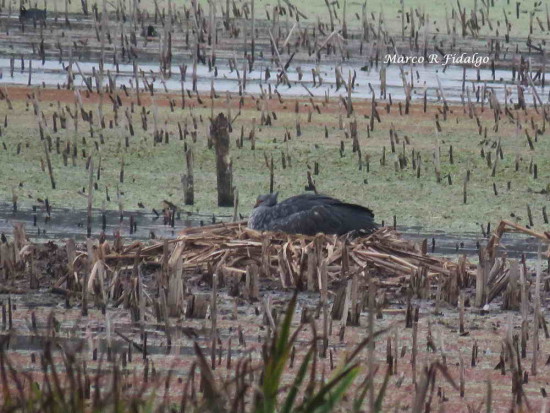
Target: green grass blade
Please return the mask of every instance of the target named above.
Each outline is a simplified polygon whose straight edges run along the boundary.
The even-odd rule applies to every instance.
[[[359,366],[353,365],[345,368],[322,387],[319,390],[304,406],[302,406],[300,410],[306,412],[312,412],[324,406],[328,403],[332,405],[334,404],[330,401],[340,392],[345,391],[353,381],[359,372]],[[347,387],[342,387],[342,383],[347,383]],[[338,390],[333,392],[334,387]]]
[[[297,335],[297,331],[290,338],[290,329],[296,305],[297,297],[297,292],[295,292],[292,297],[287,308],[284,319],[279,328],[279,331],[274,335],[270,353],[266,362],[264,374],[264,379],[262,387],[263,393],[263,398],[260,402],[260,406],[258,410],[264,413],[270,413],[275,412],[282,374],[285,366],[289,358],[291,349]]]
[[[283,413],[290,413],[294,405],[298,391],[304,379],[313,354],[313,347],[311,347],[305,357],[300,367],[297,375],[291,387],[288,395],[282,408],[280,412]]]
[[[322,399],[322,403],[318,405],[312,410],[306,410],[309,411],[314,411],[317,413],[327,413],[332,411],[344,395],[351,385],[355,379],[359,372],[359,367],[352,367],[351,369],[347,370],[345,374],[338,379],[338,380],[334,382],[335,389],[332,391],[327,390],[325,394]]]

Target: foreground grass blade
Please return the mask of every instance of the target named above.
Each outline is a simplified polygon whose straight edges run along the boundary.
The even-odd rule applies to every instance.
[[[297,375],[291,387],[282,409],[281,408],[281,413],[291,413],[300,387],[304,379],[307,372],[307,369],[311,361],[311,359],[314,353],[314,347],[312,346],[309,350],[304,359],[301,365]]]
[[[332,378],[329,382],[322,386],[316,394],[302,406],[299,411],[306,412],[310,412],[317,411],[317,409],[323,409],[328,406],[334,407],[334,405],[345,392],[351,384],[359,372],[359,367],[355,365],[351,365],[343,368],[341,372]]]
[[[256,410],[265,413],[270,413],[275,412],[277,404],[277,398],[279,391],[283,371],[288,360],[293,343],[296,337],[296,332],[289,341],[290,333],[290,329],[296,305],[297,296],[297,292],[295,292],[288,305],[284,319],[279,330],[274,336],[270,353],[266,362],[262,387],[263,395],[260,401],[260,407]]]

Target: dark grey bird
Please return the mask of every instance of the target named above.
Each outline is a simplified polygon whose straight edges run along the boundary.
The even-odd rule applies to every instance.
[[[374,221],[374,213],[369,209],[359,205],[347,203],[325,195],[311,194],[304,194],[291,197],[279,203],[277,201],[278,192],[258,197],[255,207],[248,220],[248,227],[261,231],[279,231],[287,233],[313,235],[320,233],[341,235],[354,231],[362,231],[369,233],[376,229],[377,225]]]
[[[41,9],[33,8],[27,9],[23,6],[21,6],[20,11],[20,15],[19,17],[20,21],[26,20],[41,21],[45,21],[47,13],[45,9]]]

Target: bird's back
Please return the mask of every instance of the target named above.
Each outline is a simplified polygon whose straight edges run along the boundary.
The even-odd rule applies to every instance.
[[[366,207],[360,205],[343,202],[335,198],[326,195],[318,194],[301,194],[288,198],[277,205],[287,205],[298,210],[304,210],[312,208],[316,206],[337,207],[343,207],[352,210],[356,210],[374,217],[373,211]]]

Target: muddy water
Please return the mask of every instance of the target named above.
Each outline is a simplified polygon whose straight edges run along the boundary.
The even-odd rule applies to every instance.
[[[428,232],[418,227],[399,227],[397,228],[406,238],[421,242],[426,238],[428,242],[428,252],[438,255],[450,256],[451,257],[464,254],[473,260],[478,257],[479,246],[484,246],[488,239],[481,234],[481,229],[479,233],[448,233],[441,231]],[[501,255],[505,254],[509,257],[519,259],[524,255],[529,260],[536,260],[538,255],[539,241],[534,238],[519,234],[507,233],[502,240],[501,245]]]
[[[473,102],[477,101],[476,90],[483,96],[483,88],[490,90],[503,102],[507,92],[509,103],[517,102],[517,88],[512,79],[512,70],[496,69],[494,81],[491,70],[466,67],[463,82],[463,68],[459,66],[435,64],[405,66],[404,73],[407,83],[412,85],[412,100],[423,99],[425,90],[429,101],[441,100],[438,79],[445,99],[449,102],[461,102],[468,89]],[[294,63],[288,68],[287,73],[291,86],[281,84],[277,85],[277,73],[269,62],[259,60],[247,75],[245,94],[259,94],[271,88],[273,92],[277,90],[281,95],[307,97],[348,96],[344,86],[337,90],[335,80],[335,66],[331,64]],[[217,76],[205,65],[197,65],[197,91],[210,93],[212,81],[217,93],[240,93],[243,64],[238,64],[240,71],[230,69],[226,63],[220,59],[217,66]],[[381,97],[381,84],[379,68],[373,67],[367,68],[358,63],[341,65],[341,69],[344,79],[348,80],[348,73],[356,73],[356,83],[351,97],[358,98],[371,98],[374,90],[376,98]],[[67,62],[33,60],[32,67],[31,85],[53,87],[62,86],[67,83]],[[139,70],[144,72],[148,83],[157,91],[181,92],[180,71],[178,66],[172,66],[172,76],[164,79],[159,73],[159,65],[151,63],[139,63]],[[10,59],[0,57],[0,69],[3,84],[29,85],[29,61],[26,61],[22,71],[20,61],[16,61],[12,77],[10,73]],[[402,73],[396,64],[386,67],[387,75],[386,98],[405,100]],[[129,89],[134,89],[133,81],[133,66],[129,64],[119,64],[118,68],[111,64],[105,64],[105,71],[109,71],[115,80],[117,87],[125,86]],[[98,70],[97,62],[78,62],[80,68],[85,77],[91,77],[94,68]],[[191,72],[192,62],[181,62],[189,65],[184,89],[192,89]],[[73,67],[75,75],[75,85],[85,89],[85,83],[77,68]],[[536,89],[542,100],[547,101],[549,92],[539,85]],[[531,89],[523,86],[525,96],[528,103],[533,101]],[[317,79],[314,84],[312,71],[313,67],[321,74],[322,83]],[[266,80],[265,67],[269,67],[272,72],[270,78]],[[299,70],[304,74],[300,81]]]
[[[92,236],[98,236],[103,229],[103,216],[105,216],[105,233],[108,239],[112,239],[114,232],[118,230],[125,239],[145,240],[155,238],[175,238],[179,231],[187,227],[205,225],[230,220],[230,216],[216,216],[203,214],[177,215],[173,223],[165,224],[161,210],[158,216],[152,212],[138,211],[124,212],[121,219],[120,211],[105,211],[93,210]],[[76,209],[52,208],[49,215],[44,208],[20,209],[15,212],[10,204],[0,203],[0,232],[10,234],[15,221],[24,223],[28,236],[34,241],[60,240],[71,238],[81,241],[85,239],[87,234],[86,223],[87,219],[85,211]],[[477,233],[448,233],[441,231],[427,231],[420,227],[398,226],[398,230],[407,238],[419,242],[428,239],[428,252],[439,255],[452,256],[464,254],[473,259],[477,258],[479,245],[483,245],[487,240],[481,232]],[[539,244],[536,239],[516,234],[506,234],[502,243],[502,252],[511,257],[520,258],[523,253],[529,259],[536,259]],[[136,231],[130,231],[130,216],[136,224]]]
[[[112,238],[114,231],[118,230],[123,237],[133,239],[168,238],[177,236],[179,230],[191,226],[208,225],[220,220],[229,218],[225,216],[215,217],[210,215],[196,214],[187,216],[183,214],[177,215],[173,226],[169,223],[165,224],[162,211],[158,211],[158,216],[152,212],[135,211],[131,212],[123,212],[122,217],[119,211],[109,210],[105,211],[93,210],[92,215],[92,236],[98,236],[103,229],[108,238]],[[45,208],[19,209],[15,212],[10,204],[0,203],[0,232],[11,233],[14,222],[20,222],[25,224],[27,235],[34,240],[57,240],[71,238],[78,240],[85,240],[87,233],[87,211],[63,208],[51,208],[49,215]],[[130,231],[130,222],[131,216],[135,226],[135,231]]]

